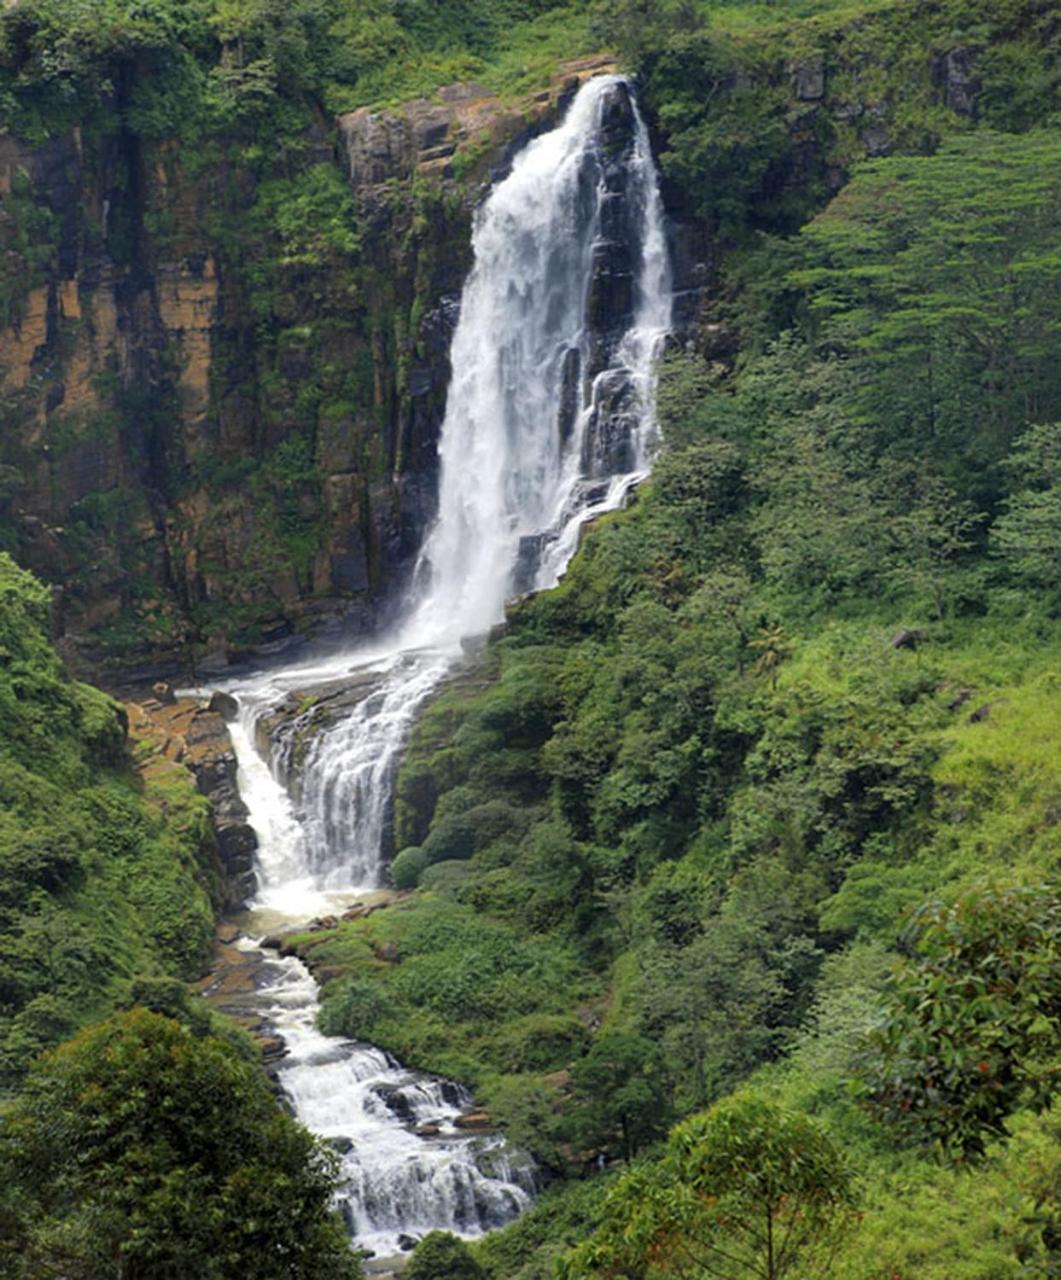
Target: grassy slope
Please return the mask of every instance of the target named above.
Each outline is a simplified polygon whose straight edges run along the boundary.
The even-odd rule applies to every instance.
[[[14,1084],[34,1053],[110,1012],[144,977],[198,977],[211,948],[215,878],[205,802],[184,770],[157,771],[146,782],[135,773],[127,756],[120,707],[100,692],[66,678],[48,638],[50,593],[0,554],[0,798],[0,954],[0,1081]]]

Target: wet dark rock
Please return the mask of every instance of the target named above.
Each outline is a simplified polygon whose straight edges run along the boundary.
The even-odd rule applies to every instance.
[[[394,1115],[407,1125],[415,1124],[416,1119],[415,1108],[404,1090],[404,1086],[396,1084],[385,1084],[374,1087],[372,1091],[388,1109]]]
[[[956,47],[946,54],[942,63],[942,74],[945,104],[958,114],[970,118],[975,116],[978,96],[981,89],[981,81],[975,70],[972,51],[964,47]]]
[[[465,1131],[484,1132],[493,1128],[493,1122],[489,1112],[481,1108],[475,1108],[455,1118],[454,1124],[457,1128]]]
[[[861,140],[869,156],[876,157],[887,155],[891,150],[891,138],[887,128],[882,122],[873,122],[865,127],[861,132]]]
[[[946,704],[947,711],[955,711],[959,709],[972,697],[973,689],[963,688],[956,693]]]
[[[533,590],[544,549],[550,540],[548,534],[533,534],[521,537],[518,544],[516,560],[513,568],[512,589],[515,594],[523,594]]]
[[[403,1233],[397,1237],[398,1248],[403,1252],[410,1252],[414,1249],[420,1241],[421,1237]]]
[[[640,212],[630,194],[632,168],[629,163],[635,140],[636,123],[629,86],[619,82],[602,98],[600,141],[595,163],[599,173],[586,175],[589,184],[595,176],[604,189],[601,199],[601,238],[594,246],[585,320],[591,336],[589,363],[583,375],[589,381],[612,364],[619,343],[632,322],[637,300],[636,278],[643,250],[638,238]]]
[[[278,1036],[269,1036],[258,1040],[263,1060],[267,1063],[274,1063],[287,1056],[288,1050],[284,1040]]]
[[[825,86],[825,71],[824,62],[820,59],[811,62],[794,66],[791,71],[792,90],[797,99],[804,101],[817,101],[823,98]]]
[[[480,633],[472,635],[462,636],[460,640],[461,653],[472,659],[482,653],[486,646],[489,638],[489,633]]]
[[[595,384],[593,405],[583,441],[582,467],[585,474],[596,477],[623,474],[634,468],[633,437],[639,422],[635,389],[627,370],[619,368],[602,373]]]
[[[239,704],[235,697],[228,693],[216,689],[211,695],[207,709],[211,712],[221,715],[226,722],[234,720],[239,716]]]
[[[176,696],[172,685],[163,681],[158,681],[152,687],[152,693],[161,706],[167,706],[173,705],[176,701]]]
[[[577,347],[569,347],[565,353],[562,361],[560,399],[557,422],[559,439],[564,445],[570,440],[576,424],[579,402],[579,387],[581,376],[581,356]]]

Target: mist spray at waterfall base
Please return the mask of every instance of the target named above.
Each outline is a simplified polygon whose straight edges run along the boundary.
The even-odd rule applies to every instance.
[[[395,768],[417,714],[461,657],[461,641],[499,622],[511,594],[554,586],[574,552],[585,521],[617,506],[648,469],[655,440],[653,358],[670,322],[670,284],[662,214],[646,129],[626,80],[608,75],[584,83],[559,127],[528,144],[478,212],[472,266],[451,348],[452,377],[441,436],[438,519],[427,536],[400,625],[386,642],[323,664],[290,667],[232,686],[242,711],[232,735],[240,766],[240,788],[259,838],[257,911],[300,922],[381,885]],[[336,1143],[342,1154],[344,1210],[356,1242],[383,1254],[435,1227],[472,1237],[512,1219],[529,1203],[533,1175],[497,1136],[463,1137],[452,1123],[471,1100],[457,1085],[403,1069],[381,1049],[324,1036],[316,1028],[318,988],[300,961],[268,958],[257,1007],[288,1045],[279,1080],[303,1123]],[[314,736],[300,769],[297,805],[255,748],[257,722],[292,692],[348,680],[359,692],[346,713]],[[412,1130],[426,1120],[439,1135],[426,1140]]]

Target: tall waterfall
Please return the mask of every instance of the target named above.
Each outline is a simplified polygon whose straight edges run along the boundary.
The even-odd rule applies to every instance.
[[[481,633],[500,620],[511,593],[555,585],[575,549],[585,521],[618,505],[647,468],[654,439],[653,357],[670,323],[671,296],[663,217],[648,137],[627,80],[605,75],[584,84],[559,128],[530,142],[481,208],[473,238],[474,266],[465,287],[451,351],[452,375],[440,445],[441,471],[438,518],[425,542],[404,622],[379,663],[381,683],[340,725],[318,738],[306,765],[302,799],[314,873],[328,889],[379,884],[391,783],[399,752],[419,708],[450,668],[461,638]]]
[[[386,643],[315,667],[288,668],[236,686],[242,718],[233,728],[244,797],[260,839],[258,906],[305,919],[332,895],[380,885],[394,770],[416,714],[461,656],[461,638],[481,634],[502,618],[507,597],[554,584],[567,566],[585,521],[618,505],[648,467],[655,436],[652,359],[670,323],[670,283],[662,212],[647,133],[626,79],[604,75],[584,83],[559,127],[529,143],[479,210],[474,236],[474,265],[465,287],[451,350],[452,375],[440,445],[440,488],[437,520],[426,538],[400,625]],[[316,986],[299,961],[272,961],[260,1006],[288,1043],[281,1080],[301,1119],[317,1131],[351,1145],[342,1157],[348,1217],[358,1240],[392,1250],[401,1234],[439,1227],[471,1236],[507,1220],[528,1202],[526,1174],[510,1166],[501,1140],[463,1138],[451,1124],[465,1100],[454,1085],[405,1072],[377,1048],[323,1038],[315,1028]],[[287,693],[321,683],[354,689],[343,714],[316,734],[299,771],[296,803],[254,750],[255,722]],[[426,1142],[409,1128],[414,1119],[437,1121],[442,1135]]]
[[[500,618],[511,589],[553,585],[575,546],[569,535],[592,505],[617,497],[646,466],[653,428],[650,404],[652,355],[670,320],[670,287],[662,217],[648,137],[625,80],[603,76],[585,85],[559,128],[529,144],[483,206],[473,240],[475,264],[466,284],[451,352],[452,376],[441,440],[441,484],[438,520],[423,549],[424,593],[405,630],[407,643],[435,644],[486,629]]]

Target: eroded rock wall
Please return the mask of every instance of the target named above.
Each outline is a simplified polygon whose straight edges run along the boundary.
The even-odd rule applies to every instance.
[[[607,65],[600,59],[572,63],[547,90],[521,102],[504,102],[476,85],[459,85],[390,113],[354,112],[335,121],[312,119],[280,171],[291,176],[265,181],[242,140],[213,138],[198,147],[130,135],[74,132],[37,144],[0,136],[0,536],[22,563],[56,586],[57,637],[75,668],[98,676],[110,667],[129,678],[218,670],[244,651],[290,645],[312,632],[358,633],[372,627],[403,580],[435,503],[438,435],[449,377],[448,346],[470,257],[470,231],[475,202],[524,139],[553,122],[580,80]],[[352,197],[352,242],[321,243],[283,221],[285,206],[297,209],[306,176],[327,170],[314,191],[345,180]]]

